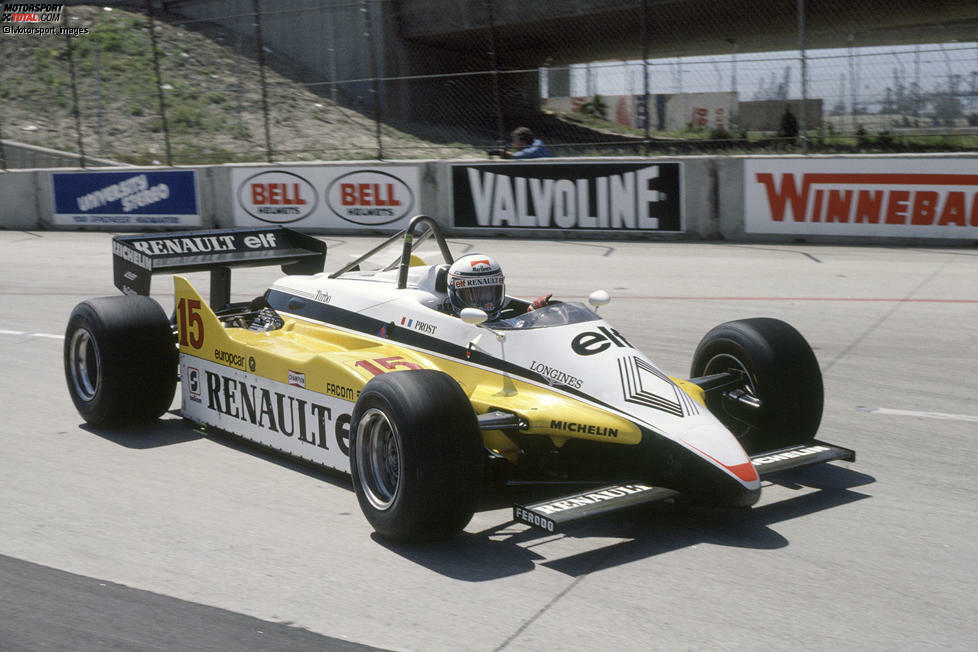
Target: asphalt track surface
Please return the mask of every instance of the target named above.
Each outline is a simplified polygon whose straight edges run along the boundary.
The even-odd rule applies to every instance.
[[[394,547],[373,536],[347,480],[271,456],[225,436],[199,432],[172,414],[142,431],[103,431],[83,425],[67,396],[62,369],[63,332],[71,307],[87,297],[113,295],[109,234],[2,231],[0,240],[0,650],[365,650],[485,650],[812,649],[816,650],[977,649],[978,608],[978,248],[901,248],[636,242],[558,242],[450,239],[455,252],[488,251],[501,260],[512,295],[580,298],[601,287],[614,296],[602,313],[667,372],[684,376],[697,341],[713,325],[736,317],[775,316],[795,325],[814,347],[825,377],[826,403],[820,438],[858,450],[857,463],[833,463],[776,478],[754,508],[737,512],[666,503],[574,527],[565,535],[545,535],[511,522],[508,509],[479,512],[457,540],[427,547]],[[329,238],[328,269],[335,269],[377,239]],[[259,294],[277,269],[235,271],[235,298]],[[158,277],[153,293],[169,311],[173,301],[170,279]]]

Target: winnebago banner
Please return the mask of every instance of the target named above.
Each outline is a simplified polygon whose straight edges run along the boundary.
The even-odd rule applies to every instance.
[[[834,235],[978,239],[978,159],[910,157],[904,158],[766,158],[745,160],[745,232],[750,233],[805,235]]]
[[[648,161],[639,163],[497,163],[451,166],[454,226],[501,229],[554,229],[679,232],[684,230],[681,163]]]

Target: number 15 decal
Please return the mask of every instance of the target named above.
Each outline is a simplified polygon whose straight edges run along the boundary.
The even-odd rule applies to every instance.
[[[180,346],[188,345],[195,349],[200,349],[203,343],[204,335],[204,324],[200,313],[201,301],[194,299],[189,300],[182,298],[178,301],[177,309],[179,321]]]
[[[385,373],[387,371],[397,370],[402,368],[414,370],[423,369],[423,367],[415,363],[409,361],[400,356],[391,356],[393,357],[377,358],[369,361],[367,360],[356,361],[355,366],[364,368],[375,376]]]

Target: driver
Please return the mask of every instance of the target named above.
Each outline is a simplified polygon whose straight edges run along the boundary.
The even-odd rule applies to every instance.
[[[505,309],[511,316],[536,309],[549,304],[552,293],[537,299],[530,304],[508,298],[505,293],[505,280],[500,266],[493,257],[483,254],[467,254],[457,259],[449,268],[447,280],[448,306],[451,312],[457,316],[463,308],[472,307],[485,311],[490,322],[498,319]]]

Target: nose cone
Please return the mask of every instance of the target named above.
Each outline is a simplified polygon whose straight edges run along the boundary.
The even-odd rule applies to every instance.
[[[677,438],[690,449],[739,482],[746,490],[759,490],[760,480],[757,472],[743,448],[732,434],[718,422],[709,424],[700,424],[681,433]]]

